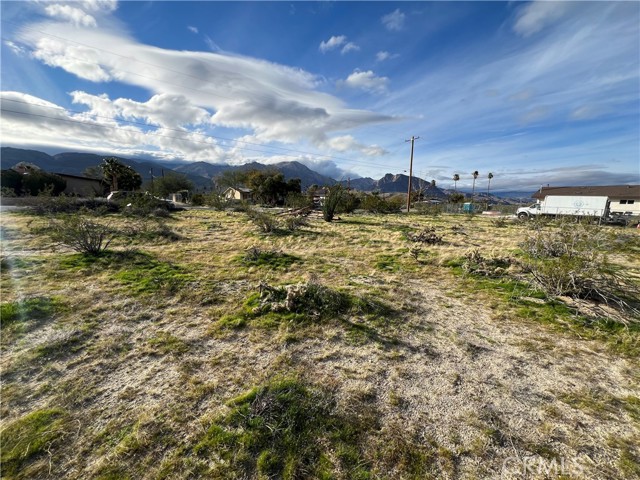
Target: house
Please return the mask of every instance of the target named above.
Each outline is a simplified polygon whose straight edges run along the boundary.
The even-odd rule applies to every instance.
[[[230,187],[225,190],[223,194],[226,200],[231,200],[248,201],[253,198],[253,193],[252,189],[247,188],[243,187]]]
[[[62,173],[54,173],[66,181],[66,187],[63,193],[67,195],[75,195],[85,197],[104,196],[108,189],[108,185],[103,180],[81,176]]]
[[[640,185],[615,185],[613,186],[588,186],[566,187],[541,187],[532,197],[541,201],[550,195],[557,196],[605,196],[609,198],[610,204],[609,209],[612,214],[640,215]]]

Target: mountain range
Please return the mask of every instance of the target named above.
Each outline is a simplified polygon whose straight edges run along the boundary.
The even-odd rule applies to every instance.
[[[335,179],[319,174],[301,163],[294,161],[267,165],[254,162],[238,166],[215,164],[200,161],[178,165],[172,164],[172,169],[164,164],[147,160],[115,157],[121,162],[130,166],[140,174],[144,181],[150,180],[152,173],[156,177],[165,174],[176,173],[184,175],[199,188],[210,188],[215,177],[226,170],[234,170],[243,171],[252,169],[265,170],[276,170],[282,173],[286,180],[299,177],[303,190],[312,185],[327,186],[338,183]],[[0,168],[7,169],[20,162],[32,163],[45,171],[75,175],[83,175],[86,169],[100,165],[104,157],[99,155],[88,153],[68,152],[51,155],[40,151],[21,149],[10,147],[1,147]],[[405,193],[408,189],[409,176],[401,174],[397,175],[389,173],[380,179],[362,178],[339,182],[356,190],[365,191],[378,191],[382,193]],[[417,177],[412,177],[412,187],[422,190],[426,196],[433,198],[446,198],[448,191],[443,190]]]

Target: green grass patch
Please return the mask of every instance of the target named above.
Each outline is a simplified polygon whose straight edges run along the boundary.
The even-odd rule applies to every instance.
[[[128,292],[137,295],[160,292],[169,293],[175,293],[187,283],[195,280],[194,276],[188,273],[186,269],[168,262],[164,262],[155,258],[150,254],[134,250],[127,251],[107,251],[99,255],[75,254],[66,256],[59,260],[59,265],[62,269],[90,274],[107,270],[114,271],[113,278],[127,287]]]
[[[18,301],[2,303],[0,306],[0,327],[4,329],[17,323],[33,320],[40,320],[49,318],[59,311],[61,306],[61,301],[57,298],[39,297],[35,297]]]
[[[231,409],[228,413],[213,420],[208,427],[206,432],[192,448],[192,454],[204,460],[218,458],[219,462],[207,462],[207,471],[198,472],[214,478],[274,478],[285,479],[308,478],[334,478],[337,469],[351,472],[350,478],[371,478],[360,447],[360,441],[364,432],[374,426],[376,416],[370,415],[366,421],[356,416],[347,418],[338,414],[335,408],[335,400],[331,393],[319,387],[305,383],[297,378],[279,378],[252,389],[226,403]]]
[[[185,353],[189,350],[189,346],[185,342],[168,332],[160,332],[147,340],[147,344],[153,353],[157,353],[165,355],[171,354],[174,355],[179,355]]]
[[[3,429],[0,434],[1,445],[2,477],[9,478],[19,475],[21,470],[36,458],[44,454],[63,433],[67,419],[64,411],[60,409],[42,409],[30,413],[12,422]]]
[[[260,267],[264,267],[276,270],[285,270],[295,263],[301,262],[301,258],[296,256],[273,250],[262,250],[254,246],[247,250],[245,254],[238,255],[234,258],[234,262],[249,267],[253,266]]]
[[[396,255],[382,254],[376,256],[375,267],[377,269],[389,272],[396,272],[401,270],[402,266],[400,262],[400,257]]]

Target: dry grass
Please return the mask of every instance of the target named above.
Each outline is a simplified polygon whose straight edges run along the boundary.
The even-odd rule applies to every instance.
[[[140,234],[115,239],[110,248],[114,253],[91,259],[54,245],[46,234],[47,220],[23,215],[2,215],[2,335],[2,452],[6,478],[208,478],[270,475],[315,478],[500,478],[525,478],[512,468],[503,472],[503,461],[513,458],[542,462],[563,459],[574,470],[561,472],[568,478],[631,478],[638,473],[640,436],[638,330],[608,327],[607,320],[575,315],[575,306],[552,300],[529,288],[519,272],[505,272],[501,279],[464,274],[460,263],[467,252],[478,249],[487,257],[519,256],[519,244],[531,226],[513,222],[498,226],[481,217],[447,216],[347,216],[330,224],[317,219],[293,232],[262,235],[243,213],[201,211],[178,212],[161,228],[138,224]],[[251,305],[261,283],[285,285],[311,281],[332,288],[358,306],[329,316],[302,318],[276,312],[250,314],[242,325],[230,322]],[[611,258],[637,275],[640,271],[637,231],[606,229],[618,242]],[[269,436],[260,424],[285,421],[290,427],[277,436],[289,458],[260,445]],[[423,245],[416,256],[409,236],[429,228],[443,237],[443,244]],[[250,248],[283,254],[258,262],[242,261]],[[258,408],[268,391],[278,392],[280,409]],[[249,434],[255,428],[255,446],[239,448],[237,442],[252,441],[232,429],[242,424]],[[108,216],[112,227],[126,230],[133,220],[116,215]],[[319,410],[305,395],[320,395],[324,402]],[[283,397],[281,378],[298,397]],[[314,418],[299,424],[298,409]],[[238,420],[249,411],[255,420]],[[546,478],[529,470],[527,478]]]

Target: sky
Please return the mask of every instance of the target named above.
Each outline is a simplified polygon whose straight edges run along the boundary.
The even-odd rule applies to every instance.
[[[459,189],[471,188],[473,171],[478,171],[477,189],[484,188],[490,171],[492,191],[534,191],[542,185],[602,185],[640,183],[640,2],[329,2],[159,2],[92,0],[65,2],[1,2],[1,145],[56,153],[74,151],[167,161],[228,163],[300,161],[316,171],[340,179],[409,173],[411,138],[415,136],[413,174],[450,188],[454,173],[460,174]]]

